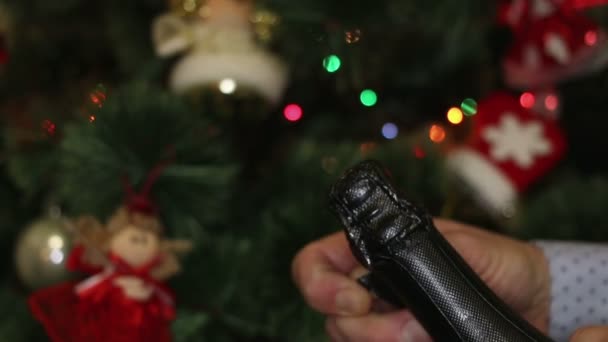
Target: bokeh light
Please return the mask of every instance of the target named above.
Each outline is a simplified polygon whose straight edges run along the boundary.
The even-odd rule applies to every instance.
[[[42,127],[45,132],[49,135],[52,136],[56,133],[56,124],[52,122],[53,121],[47,119],[42,122]]]
[[[425,157],[425,152],[423,148],[419,146],[415,146],[413,149],[414,156],[418,159],[421,159]]]
[[[63,248],[64,244],[63,238],[61,236],[57,235],[51,235],[48,240],[47,242],[49,247],[52,249],[59,249]]]
[[[546,109],[547,109],[551,111],[555,111],[557,109],[559,105],[559,101],[558,97],[554,94],[549,94],[551,95],[547,95],[544,102]]]
[[[390,123],[385,123],[382,128],[382,134],[384,138],[391,140],[391,139],[395,139],[398,135],[398,128],[394,123],[388,122]]]
[[[219,89],[221,93],[226,94],[230,94],[234,93],[237,87],[237,86],[236,82],[232,79],[231,78],[227,78],[222,80],[219,82]]]
[[[470,98],[466,98],[468,99],[463,100],[461,104],[461,108],[463,113],[467,116],[471,116],[477,114],[477,103],[474,99]]]
[[[360,150],[362,155],[366,155],[374,151],[377,145],[376,143],[372,142],[365,142],[367,143],[362,143],[360,146]]]
[[[352,44],[356,43],[360,40],[361,34],[361,33],[360,29],[355,29],[353,30],[345,31],[345,40],[348,44]]]
[[[436,143],[440,143],[444,141],[446,136],[446,134],[445,130],[442,126],[435,124],[436,125],[432,125],[429,131],[429,137],[432,142]]]
[[[447,118],[449,122],[455,125],[459,124],[463,121],[464,117],[463,113],[460,108],[454,107],[453,107],[448,110],[447,114]]]
[[[49,256],[49,260],[54,264],[57,265],[61,264],[64,259],[64,253],[59,249],[51,249]]]
[[[585,43],[589,46],[593,46],[597,43],[598,37],[597,31],[593,30],[588,30],[590,31],[587,31],[584,37]]]
[[[524,92],[520,97],[520,103],[522,107],[529,109],[533,107],[534,107],[536,101],[535,97],[532,93],[528,92]]]
[[[288,121],[293,122],[299,121],[302,117],[303,116],[303,112],[302,107],[296,104],[290,104],[285,107],[283,112],[285,117]]]
[[[377,95],[373,90],[369,89],[366,89],[361,92],[360,96],[360,100],[363,105],[369,107],[374,106],[377,102]]]
[[[327,72],[331,73],[335,72],[339,69],[341,65],[341,61],[339,57],[335,55],[329,55],[323,59],[323,66]]]

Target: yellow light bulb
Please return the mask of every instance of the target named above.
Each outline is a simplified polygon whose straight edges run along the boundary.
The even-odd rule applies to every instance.
[[[447,114],[447,118],[449,122],[455,125],[456,125],[460,124],[463,120],[464,116],[462,110],[456,107],[453,107],[448,110]]]

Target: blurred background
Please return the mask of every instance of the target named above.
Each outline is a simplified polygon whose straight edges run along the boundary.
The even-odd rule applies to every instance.
[[[45,341],[47,334],[28,309],[28,298],[42,289],[84,276],[65,270],[66,258],[75,244],[70,222],[82,215],[93,215],[104,222],[124,199],[123,176],[139,187],[151,169],[167,158],[172,160],[151,190],[165,228],[163,237],[191,240],[193,249],[181,258],[181,272],[167,282],[176,295],[176,318],[170,323],[174,341],[324,341],[323,319],[305,306],[292,283],[289,269],[292,256],[305,244],[341,228],[327,208],[327,188],[347,167],[368,158],[382,161],[401,191],[410,199],[425,206],[432,214],[475,224],[519,238],[603,241],[608,237],[608,161],[604,155],[608,147],[608,72],[607,7],[599,0],[433,0],[324,1],[252,0],[23,1],[0,0],[0,336],[7,341]]]

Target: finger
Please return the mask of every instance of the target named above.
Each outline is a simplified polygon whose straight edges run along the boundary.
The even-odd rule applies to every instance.
[[[457,222],[445,219],[439,218],[433,218],[433,222],[437,229],[442,233],[447,233],[456,231],[460,231],[469,227],[465,225]]]
[[[357,280],[362,277],[370,273],[369,272],[366,268],[365,268],[362,266],[357,266],[350,272],[349,277],[354,280]]]
[[[333,317],[329,319],[328,328],[333,330],[335,335],[349,342],[372,342],[376,341],[389,342],[431,342],[431,339],[409,311],[400,311],[391,313],[379,314],[375,313],[359,317]]]
[[[331,318],[327,318],[325,324],[325,329],[332,342],[348,342],[346,336],[342,335],[341,331],[338,328],[335,323],[335,319]]]
[[[296,256],[292,265],[293,278],[308,304],[322,313],[330,315],[362,315],[369,311],[371,304],[371,295],[353,279],[349,278],[349,274],[358,264],[350,251],[347,241],[343,233],[338,233],[312,243],[307,246]]]
[[[571,338],[570,341],[573,342],[608,342],[608,326],[593,326],[577,330]]]

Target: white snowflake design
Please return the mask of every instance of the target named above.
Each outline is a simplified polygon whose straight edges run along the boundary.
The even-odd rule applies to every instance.
[[[483,138],[490,144],[490,156],[495,160],[501,162],[511,159],[519,167],[525,169],[532,166],[536,157],[546,155],[551,153],[552,148],[550,141],[547,140],[543,133],[543,127],[541,123],[536,121],[527,123],[523,123],[518,120],[515,114],[507,112],[502,117],[500,123],[496,126],[491,126],[485,129],[482,133]]]

